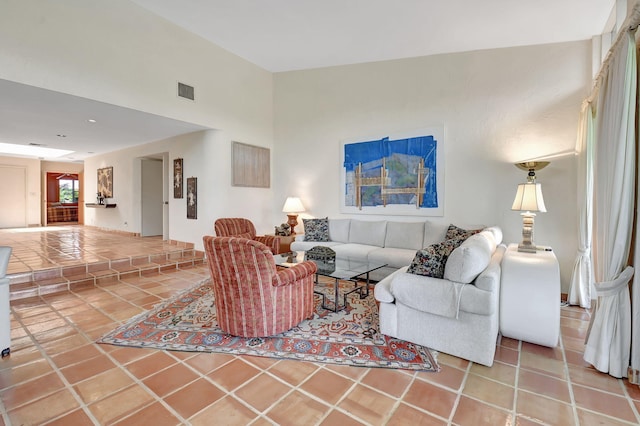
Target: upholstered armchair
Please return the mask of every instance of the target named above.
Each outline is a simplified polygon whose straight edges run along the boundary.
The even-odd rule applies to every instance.
[[[222,237],[204,236],[203,240],[210,270],[216,306],[216,311],[219,327],[224,331],[232,335],[246,337],[258,337],[275,335],[290,329],[314,314],[314,297],[313,293],[314,277],[317,267],[313,262],[306,261],[289,268],[276,268],[274,259],[269,247],[257,241],[235,237]]]
[[[280,247],[280,238],[276,236],[271,236],[267,235],[263,236],[257,236],[255,226],[250,220],[243,218],[220,218],[215,221],[214,227],[217,237],[226,237],[237,236],[250,239],[261,242],[269,247],[273,254],[278,254]]]

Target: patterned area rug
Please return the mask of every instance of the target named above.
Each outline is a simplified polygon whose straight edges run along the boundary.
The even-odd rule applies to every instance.
[[[380,334],[378,327],[378,309],[372,292],[362,300],[356,293],[348,297],[348,307],[337,313],[321,308],[321,296],[315,296],[315,312],[313,318],[282,334],[264,338],[247,338],[232,336],[222,331],[217,325],[214,299],[210,280],[206,279],[189,289],[157,306],[152,310],[139,315],[101,338],[97,342],[117,345],[183,351],[215,352],[301,360],[346,365],[405,369],[427,371],[440,371],[433,353],[427,348]],[[341,286],[354,285],[345,281]]]

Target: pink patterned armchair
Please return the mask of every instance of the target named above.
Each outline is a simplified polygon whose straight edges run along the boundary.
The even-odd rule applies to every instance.
[[[243,218],[220,218],[215,221],[214,227],[217,237],[229,237],[234,236],[246,238],[261,242],[269,247],[273,254],[278,254],[280,247],[280,238],[276,236],[256,236],[256,228],[250,220]]]
[[[314,297],[313,293],[314,277],[317,267],[313,262],[306,261],[286,269],[276,267],[273,255],[267,246],[259,242],[243,238],[203,236],[203,240],[210,270],[215,299],[218,324],[222,330],[232,335],[246,337],[258,337],[275,335],[290,329],[314,314]]]

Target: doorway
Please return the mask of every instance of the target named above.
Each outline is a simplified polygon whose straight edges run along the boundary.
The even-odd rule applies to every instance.
[[[46,172],[46,199],[45,212],[47,225],[54,224],[77,224],[79,220],[79,199],[81,191],[79,176],[77,173],[68,173]]]
[[[150,236],[163,236],[164,218],[164,197],[163,190],[164,186],[163,167],[163,159],[151,158],[141,158],[141,236],[145,237]]]

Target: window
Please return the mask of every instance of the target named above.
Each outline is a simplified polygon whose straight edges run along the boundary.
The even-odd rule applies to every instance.
[[[62,178],[58,180],[59,190],[59,203],[77,203],[79,195],[79,183],[77,179]]]

